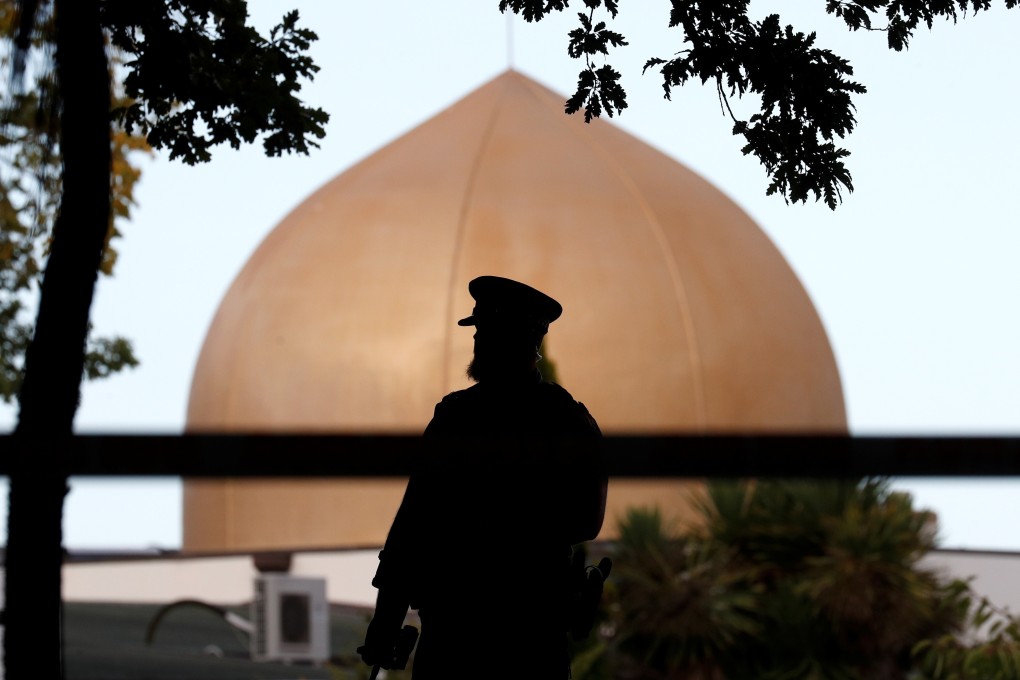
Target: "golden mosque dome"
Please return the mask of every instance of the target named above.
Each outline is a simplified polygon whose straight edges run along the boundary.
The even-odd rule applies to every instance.
[[[805,290],[779,251],[751,218],[715,187],[676,161],[601,119],[588,124],[563,112],[564,97],[513,71],[504,73],[327,183],[289,214],[260,245],[227,292],[211,325],[194,373],[187,418],[189,432],[318,432],[421,433],[442,395],[470,384],[463,372],[471,356],[472,330],[455,324],[473,308],[466,284],[477,275],[492,274],[521,280],[557,298],[565,311],[547,335],[546,353],[555,363],[558,380],[588,407],[606,434],[846,432],[845,410],[837,367],[822,324]],[[380,545],[402,494],[402,480],[322,480],[303,482],[276,480],[189,480],[185,485],[184,547],[185,551]],[[634,502],[682,506],[679,482],[612,482],[606,532],[613,533],[613,518]]]

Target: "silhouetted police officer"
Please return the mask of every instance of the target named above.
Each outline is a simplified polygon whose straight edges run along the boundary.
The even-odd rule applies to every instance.
[[[423,435],[429,443],[427,458],[411,477],[383,549],[373,585],[379,589],[376,611],[360,653],[367,663],[385,665],[393,656],[407,607],[418,609],[422,627],[413,669],[414,680],[433,678],[565,678],[568,674],[567,642],[568,588],[571,546],[597,537],[605,512],[606,478],[599,448],[600,431],[587,410],[559,385],[543,381],[537,368],[538,350],[550,324],[563,312],[559,302],[523,283],[485,275],[470,281],[469,290],[476,303],[472,315],[458,322],[460,326],[475,326],[474,355],[467,373],[477,384],[444,397]]]

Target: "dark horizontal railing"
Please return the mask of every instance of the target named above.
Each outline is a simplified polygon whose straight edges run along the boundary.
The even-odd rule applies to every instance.
[[[1020,476],[1020,437],[866,437],[794,435],[693,435],[689,436],[607,436],[604,441],[610,476],[622,478],[669,477],[709,477]],[[247,435],[79,435],[71,437],[21,439],[11,435],[0,436],[0,475],[8,475],[22,462],[29,469],[57,466],[68,475],[115,476],[357,477],[405,476],[423,450],[424,441],[417,436],[251,434]],[[480,440],[474,442],[482,456],[488,442]]]

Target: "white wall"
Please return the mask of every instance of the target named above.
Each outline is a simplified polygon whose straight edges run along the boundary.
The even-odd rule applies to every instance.
[[[238,604],[251,600],[255,570],[250,556],[151,559],[67,564],[63,570],[63,599],[70,601],[134,602],[168,603],[179,599],[192,598],[219,604]],[[963,551],[935,551],[923,559],[923,565],[957,577],[973,577],[972,588],[999,607],[1005,607],[1015,614],[1020,613],[1020,553]],[[291,574],[299,576],[319,576],[327,579],[327,598],[334,603],[374,606],[376,591],[370,584],[377,565],[378,550],[295,553],[292,560]]]
[[[195,599],[218,604],[236,604],[250,601],[257,572],[249,555],[225,557],[177,558],[70,563],[63,567],[63,598],[68,601],[167,603],[182,599]],[[327,597],[330,602],[371,606],[375,604],[375,589],[370,585],[377,563],[378,550],[365,550],[328,553],[298,553],[293,556],[290,574],[298,576],[316,576],[327,578]]]

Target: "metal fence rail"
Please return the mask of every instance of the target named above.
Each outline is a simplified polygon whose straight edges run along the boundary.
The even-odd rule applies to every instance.
[[[610,476],[619,478],[682,477],[801,477],[928,476],[976,477],[985,476],[1020,476],[1020,437],[864,437],[797,435],[689,435],[681,436],[608,436],[603,440]],[[73,476],[294,477],[367,477],[406,476],[425,447],[419,436],[370,435],[297,435],[291,434],[189,435],[79,435],[71,437],[22,439],[12,435],[0,436],[0,475],[9,475],[23,464],[25,470],[51,468]],[[476,446],[483,453],[487,442],[479,439]]]

